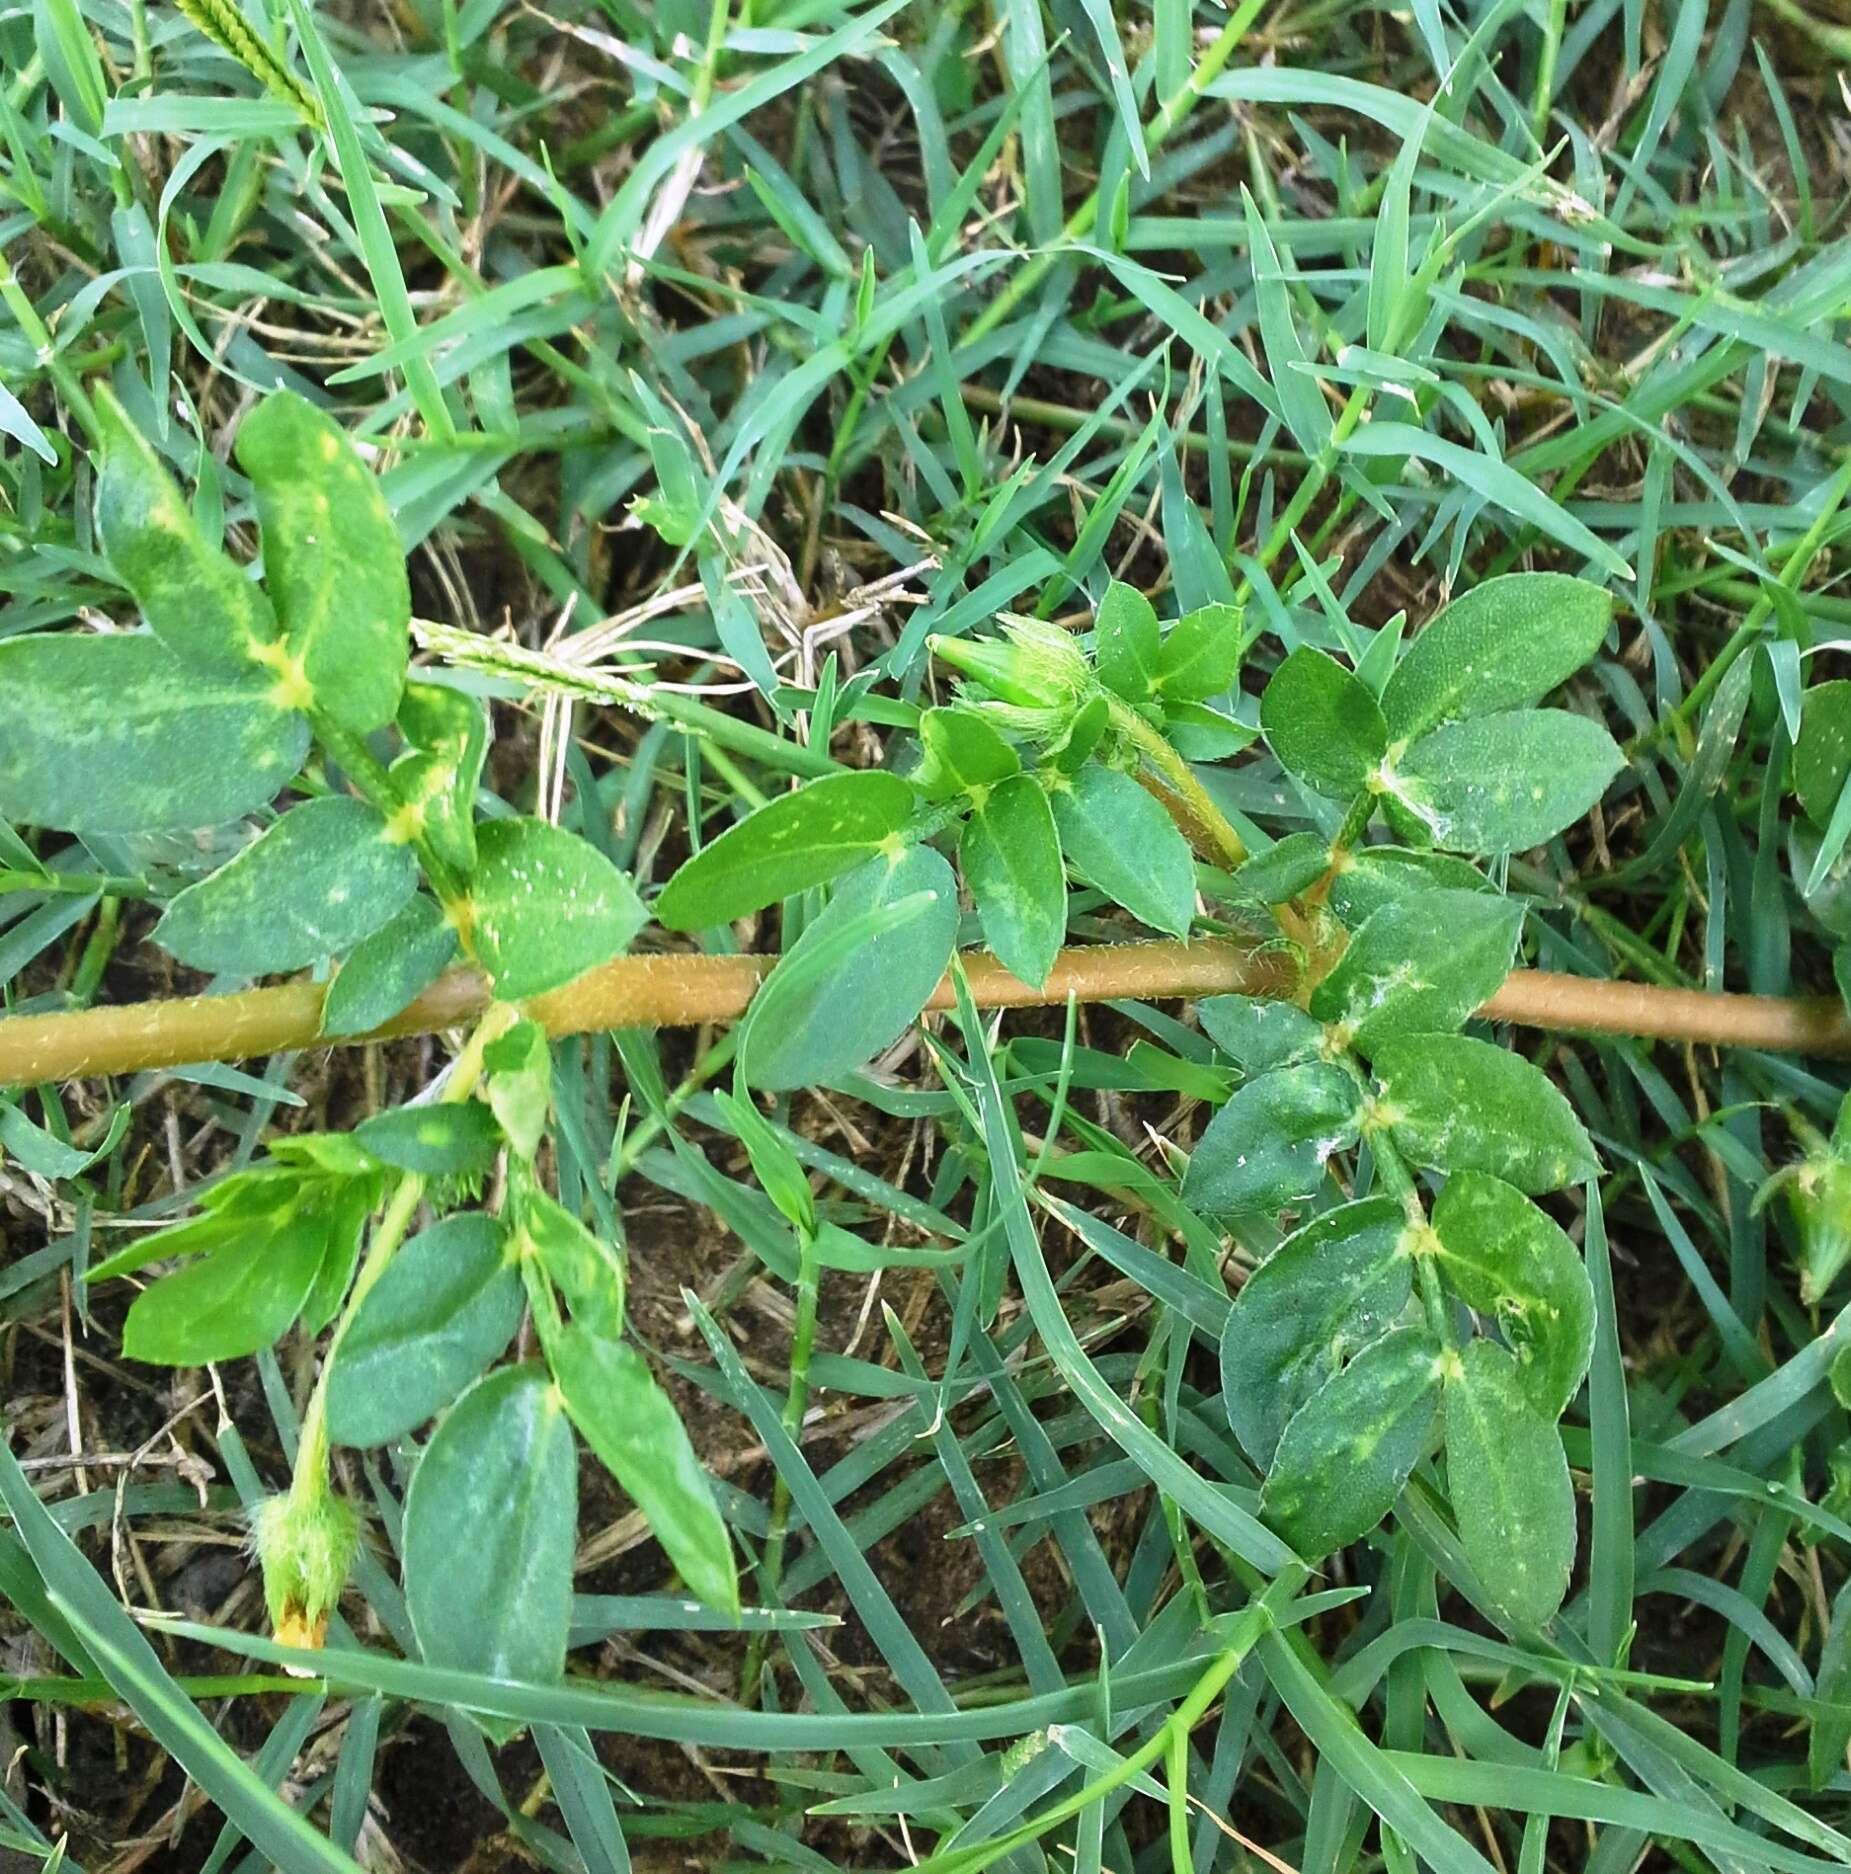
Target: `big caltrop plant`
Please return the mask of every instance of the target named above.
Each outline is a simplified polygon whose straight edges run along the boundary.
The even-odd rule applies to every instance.
[[[278,1139],[260,1163],[212,1184],[192,1220],[146,1236],[95,1269],[98,1281],[173,1262],[129,1306],[123,1338],[130,1357],[176,1367],[225,1360],[267,1349],[296,1326],[328,1337],[287,1493],[261,1506],[254,1524],[273,1619],[284,1638],[317,1643],[346,1581],[361,1526],[330,1486],[330,1447],[397,1447],[436,1423],[418,1455],[401,1538],[407,1608],[425,1660],[518,1679],[557,1676],[567,1645],[581,1437],[644,1512],[690,1589],[724,1611],[738,1605],[730,1541],[674,1409],[625,1331],[624,1255],[548,1194],[538,1164],[551,1096],[547,1037],[516,1005],[624,950],[647,916],[630,882],[590,843],[538,818],[476,816],[489,723],[466,690],[408,678],[409,593],[403,556],[376,479],[341,431],[302,397],[279,393],[251,411],[235,444],[262,524],[262,583],[208,541],[157,455],[108,399],[96,497],[98,543],[141,611],[143,630],[19,638],[0,644],[0,816],[79,834],[109,863],[128,862],[151,837],[242,820],[253,834],[230,858],[169,897],[154,938],[182,963],[234,980],[336,961],[322,1020],[328,1035],[364,1032],[391,1018],[458,955],[481,966],[496,997],[432,1098],[339,1133]],[[511,1357],[525,1313],[533,1338]]]

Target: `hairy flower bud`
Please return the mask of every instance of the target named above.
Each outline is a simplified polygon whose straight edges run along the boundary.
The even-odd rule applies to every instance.
[[[1851,1164],[1836,1155],[1810,1157],[1802,1163],[1785,1188],[1801,1244],[1801,1298],[1808,1307],[1819,1301],[1851,1258]]]
[[[329,1619],[345,1586],[358,1539],[357,1517],[351,1506],[328,1488],[324,1478],[313,1492],[292,1491],[265,1499],[253,1518],[254,1543],[262,1566],[267,1606],[277,1640],[285,1645],[320,1647]]]
[[[992,699],[1010,709],[1048,715],[1061,725],[1095,688],[1092,672],[1083,653],[1065,630],[1046,621],[1010,616],[1005,623],[1002,638],[978,641],[935,636],[927,640],[933,653],[965,675],[980,693],[979,700]]]

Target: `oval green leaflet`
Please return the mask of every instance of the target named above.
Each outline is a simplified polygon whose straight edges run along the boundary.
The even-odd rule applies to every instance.
[[[1067,899],[1058,833],[1046,793],[1033,776],[1018,774],[985,791],[966,821],[959,843],[959,865],[974,900],[986,943],[1002,963],[1023,982],[1038,986],[1045,980],[1065,935]]]
[[[707,1480],[671,1401],[634,1347],[570,1324],[549,1340],[546,1353],[566,1407],[588,1444],[635,1502],[692,1594],[731,1615],[739,1613],[739,1593],[731,1543]]]
[[[1162,806],[1126,773],[1090,764],[1052,794],[1053,813],[1065,858],[1078,875],[1150,927],[1181,937],[1188,932],[1195,905],[1194,863],[1187,842]]]
[[[1542,844],[1587,815],[1624,764],[1624,756],[1604,726],[1590,718],[1562,710],[1522,710],[1449,722],[1416,740],[1380,779],[1400,822],[1445,850],[1484,854],[1517,852]]]
[[[479,1101],[431,1101],[389,1109],[360,1122],[352,1137],[380,1162],[430,1177],[480,1177],[490,1170],[503,1142],[502,1130],[490,1108]]]
[[[417,1465],[405,1502],[402,1555],[407,1610],[425,1662],[429,1665],[510,1680],[547,1683],[561,1676],[569,1634],[577,1507],[577,1462],[574,1436],[558,1390],[537,1363],[496,1370],[471,1386],[442,1420]]]
[[[128,587],[151,631],[178,657],[197,669],[250,678],[262,652],[277,636],[278,626],[268,598],[246,572],[203,536],[190,506],[150,443],[136,429],[111,391],[101,388],[95,402],[103,430],[103,457],[95,486],[98,539],[111,566]]]
[[[1402,1242],[1408,1225],[1399,1205],[1379,1196],[1346,1204],[1322,1215],[1283,1241],[1245,1281],[1228,1315],[1220,1345],[1223,1402],[1240,1445],[1262,1470],[1271,1464],[1287,1422],[1351,1355],[1393,1327],[1411,1298],[1413,1263]]]
[[[1468,1307],[1498,1324],[1515,1355],[1518,1383],[1536,1408],[1553,1422],[1570,1402],[1585,1375],[1592,1356],[1595,1328],[1594,1293],[1581,1257],[1566,1232],[1517,1189],[1497,1178],[1473,1170],[1451,1175],[1432,1210],[1432,1229],[1438,1244],[1437,1267],[1445,1283]]]
[[[243,420],[234,443],[237,460],[251,481],[262,530],[266,586],[283,628],[284,642],[312,697],[311,707],[352,733],[364,734],[391,721],[398,709],[409,659],[410,595],[404,553],[377,479],[337,423],[305,399],[285,389],[266,397]]]
[[[1417,1165],[1447,1172],[1484,1171],[1532,1194],[1553,1190],[1596,1174],[1599,1166],[1591,1141],[1564,1095],[1540,1071],[1518,1055],[1487,1042],[1457,1035],[1402,1035],[1380,1045],[1371,1064],[1381,1087],[1375,1117],[1390,1126],[1397,1146]]]
[[[417,866],[410,849],[393,838],[377,809],[347,796],[328,796],[293,807],[228,864],[172,899],[156,933],[159,943],[178,959],[196,968],[247,976],[298,969],[349,949],[387,922],[411,897],[417,886]]]
[[[649,916],[629,879],[589,842],[549,822],[533,818],[509,818],[485,822],[477,836],[478,860],[469,884],[469,916],[476,953],[503,1000],[521,1000],[565,984],[597,965],[623,953]]]
[[[1554,571],[1506,574],[1481,582],[1443,608],[1407,645],[1382,693],[1382,707],[1390,735],[1398,741],[1418,737],[1449,720],[1523,708],[1536,703],[1580,669],[1599,651],[1612,622],[1613,599],[1602,587]]]
[[[1308,1001],[1311,1015],[1336,1027],[1350,1046],[1365,1055],[1396,1034],[1454,1031],[1501,987],[1511,967],[1523,921],[1522,904],[1487,893],[1434,889],[1382,905],[1363,922],[1328,975],[1317,986]]]
[[[1445,1356],[1438,1340],[1424,1328],[1399,1328],[1368,1345],[1306,1400],[1285,1426],[1261,1495],[1261,1517],[1309,1562],[1368,1535],[1388,1513],[1425,1450],[1440,1397]]]
[[[1162,643],[1158,617],[1149,599],[1135,587],[1116,581],[1109,584],[1096,610],[1093,648],[1098,677],[1107,688],[1132,705],[1144,704],[1154,693]]]
[[[455,929],[434,899],[421,893],[414,896],[378,930],[353,947],[340,964],[323,1000],[321,1031],[329,1035],[364,1034],[382,1025],[405,1009],[449,964],[459,947]]]
[[[778,1090],[833,1081],[866,1063],[892,1043],[919,1014],[950,963],[958,932],[957,882],[946,859],[928,847],[914,846],[869,860],[841,882],[825,907],[778,963],[755,998],[739,1048],[741,1071],[753,1087]]]
[[[1275,671],[1261,699],[1261,727],[1269,747],[1284,767],[1314,792],[1336,799],[1349,799],[1363,790],[1387,754],[1389,738],[1381,707],[1363,683],[1325,653],[1307,646],[1292,651]]]
[[[1191,1157],[1181,1190],[1184,1203],[1217,1215],[1272,1212],[1314,1194],[1324,1182],[1329,1158],[1356,1142],[1361,1128],[1361,1093],[1346,1071],[1331,1063],[1316,1060],[1263,1074],[1240,1087],[1210,1122]]]
[[[266,680],[203,673],[188,665],[152,634],[24,636],[0,643],[0,690],[7,702],[0,727],[0,817],[28,825],[79,832],[120,833],[220,825],[266,806],[299,771],[310,742],[307,718],[271,699]]]
[[[1445,1386],[1448,1487],[1463,1546],[1497,1613],[1518,1631],[1539,1628],[1557,1611],[1565,1594],[1577,1544],[1572,1484],[1561,1440],[1552,1417],[1539,1409],[1527,1391],[1512,1355],[1485,1339],[1474,1339],[1464,1348],[1459,1368]]]
[[[923,760],[913,782],[928,801],[940,802],[966,793],[980,798],[986,790],[1021,773],[1021,760],[993,726],[968,709],[937,708],[926,711],[920,719],[919,730]]]
[[[794,893],[821,884],[866,861],[896,837],[913,814],[917,796],[901,777],[876,770],[824,777],[766,803],[687,860],[665,886],[654,907],[657,919],[670,929],[705,929],[728,923]]]
[[[485,1215],[469,1212],[445,1219],[403,1243],[361,1304],[335,1355],[328,1391],[328,1431],[335,1443],[361,1447],[378,1446],[411,1432],[443,1410],[507,1348],[519,1324],[523,1294],[503,1227]]]
[[[626,1269],[621,1251],[611,1246],[523,1174],[515,1207],[516,1254],[536,1260],[546,1276],[564,1298],[576,1325],[603,1336],[617,1336],[623,1329],[626,1295]]]

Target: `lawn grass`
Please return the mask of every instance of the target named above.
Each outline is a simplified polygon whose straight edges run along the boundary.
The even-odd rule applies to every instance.
[[[1614,596],[1617,632],[1575,689],[1631,758],[1592,821],[1495,868],[1542,968],[1677,987],[1830,994],[1850,924],[1844,799],[1808,820],[1791,800],[1791,752],[1809,691],[1843,671],[1851,482],[1851,171],[1841,23],[1794,0],[1373,9],[1328,4],[994,4],[413,0],[378,9],[297,0],[35,0],[0,12],[0,638],[134,615],[95,543],[86,417],[107,383],[242,558],[256,534],[229,438],[259,393],[289,385],[331,410],[377,465],[410,563],[418,650],[494,702],[493,800],[580,831],[652,894],[690,852],[821,764],[895,765],[944,676],[926,648],[1011,612],[1082,625],[1113,578],[1175,612],[1236,602],[1251,640],[1240,714],[1297,646],[1383,666],[1452,593],[1514,568],[1580,571]],[[1464,1554],[1431,1461],[1381,1529],[1309,1578],[1263,1578],[1222,1536],[1251,1522],[1257,1479],[1228,1433],[1214,1345],[1230,1299],[1279,1234],[1195,1217],[1175,1195],[1221,1070],[1183,1005],[1120,1001],[1068,1010],[935,1016],[872,1069],[765,1107],[829,1221],[914,1258],[793,1291],[797,1257],[725,1099],[736,1030],[618,1031],[558,1043],[549,1165],[561,1201],[629,1252],[632,1324],[673,1384],[747,1568],[745,1633],[687,1602],[627,1500],[586,1476],[568,1679],[533,1687],[446,1676],[414,1658],[392,1552],[413,1446],[340,1461],[373,1526],[322,1681],[284,1680],[242,1542],[245,1510],[285,1477],[315,1359],[307,1336],[209,1374],[139,1368],[119,1355],[123,1296],[86,1272],[280,1133],[344,1129],[428,1090],[446,1056],[428,1040],[23,1089],[0,1108],[10,1535],[0,1536],[12,1690],[0,1846],[89,1868],[368,1867],[1134,1869],[1808,1869],[1851,1861],[1851,1425],[1831,1375],[1844,1282],[1802,1301],[1799,1226],[1770,1181],[1830,1128],[1847,1081],[1830,1061],[1632,1041],[1519,1037],[1575,1103],[1606,1174],[1555,1201],[1594,1285],[1595,1359],[1564,1423],[1581,1533],[1570,1601],[1544,1634],[1508,1634]],[[0,825],[0,973],[13,1011],[93,1006],[205,987],[148,945],[157,907],[242,837],[26,835]],[[1262,754],[1198,773],[1253,850],[1342,818]],[[1069,940],[1125,934],[1109,903],[1076,894]],[[768,919],[707,940],[778,947]]]

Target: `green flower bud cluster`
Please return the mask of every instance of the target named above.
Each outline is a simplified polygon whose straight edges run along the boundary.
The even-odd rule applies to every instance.
[[[254,1544],[262,1566],[267,1606],[276,1638],[285,1645],[320,1647],[330,1618],[345,1587],[358,1541],[358,1521],[352,1506],[330,1490],[324,1473],[312,1472],[313,1487],[294,1486],[288,1493],[267,1498],[258,1508],[253,1519]]]

